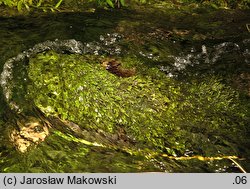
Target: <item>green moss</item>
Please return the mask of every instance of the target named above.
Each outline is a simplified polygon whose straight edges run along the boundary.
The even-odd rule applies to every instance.
[[[78,124],[85,129],[101,129],[107,132],[116,132],[118,127],[122,127],[126,130],[127,134],[136,139],[138,146],[175,155],[179,153],[183,154],[186,150],[191,150],[198,154],[203,153],[207,155],[215,155],[219,152],[223,154],[233,154],[238,153],[237,145],[239,135],[244,136],[244,128],[246,124],[246,111],[240,104],[237,93],[222,84],[219,79],[212,77],[200,82],[192,82],[188,84],[181,83],[169,78],[155,67],[149,67],[139,60],[132,57],[126,57],[121,60],[124,67],[137,67],[137,76],[126,78],[121,78],[114,75],[105,70],[97,61],[97,57],[93,56],[69,55],[61,55],[53,52],[49,52],[44,54],[40,54],[30,60],[28,72],[31,82],[28,88],[27,98],[34,100],[35,105],[48,115],[57,116],[65,120],[70,120]]]

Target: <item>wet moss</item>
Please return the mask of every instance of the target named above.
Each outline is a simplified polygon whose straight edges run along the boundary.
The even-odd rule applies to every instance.
[[[166,153],[173,155],[182,155],[187,151],[191,151],[195,154],[199,154],[210,156],[221,154],[232,155],[239,154],[239,150],[237,146],[246,138],[245,133],[247,117],[247,111],[241,104],[237,92],[226,86],[216,77],[209,77],[202,80],[204,81],[192,81],[188,84],[169,78],[157,68],[152,66],[150,67],[140,60],[132,57],[127,57],[120,60],[125,67],[136,67],[138,71],[136,76],[125,78],[118,77],[110,73],[102,67],[95,56],[67,55],[63,55],[52,52],[43,54],[39,54],[30,60],[28,72],[31,82],[28,87],[27,98],[33,99],[35,105],[48,115],[57,116],[64,120],[69,120],[78,124],[84,129],[90,129],[95,130],[100,129],[112,133],[116,132],[118,128],[122,127],[130,137],[134,138],[137,142],[138,147]],[[242,140],[237,138],[242,135]]]
[[[1,157],[0,168],[1,172],[81,172],[98,171],[102,172],[157,171],[161,170],[179,172],[214,172],[220,168],[225,169],[218,171],[229,172],[224,168],[230,166],[231,162],[225,161],[203,162],[199,160],[177,161],[160,157],[152,157],[155,151],[176,156],[192,156],[196,155],[210,156],[237,155],[243,157],[249,157],[249,126],[250,119],[249,98],[229,87],[235,81],[242,91],[248,92],[245,84],[240,83],[230,76],[229,81],[225,85],[225,78],[231,71],[239,77],[241,58],[236,50],[215,65],[206,66],[200,70],[196,66],[180,71],[178,80],[167,78],[165,74],[159,71],[157,65],[171,67],[173,61],[171,57],[187,51],[191,44],[198,43],[205,44],[208,48],[210,43],[229,41],[240,41],[250,36],[246,26],[249,19],[248,10],[220,10],[209,7],[199,7],[192,5],[184,7],[170,3],[162,2],[151,7],[140,6],[136,8],[127,10],[111,11],[97,10],[91,14],[75,13],[44,14],[32,12],[32,16],[17,18],[3,19],[1,37],[4,48],[0,49],[2,62],[39,42],[48,40],[74,38],[83,42],[97,41],[106,33],[117,32],[123,36],[121,43],[122,51],[120,60],[125,68],[137,68],[136,76],[129,78],[120,78],[108,72],[100,66],[99,61],[100,57],[94,56],[62,55],[52,52],[41,54],[30,60],[29,64],[25,61],[19,64],[18,71],[14,73],[14,83],[13,100],[17,102],[26,115],[33,115],[32,106],[36,106],[48,115],[75,122],[82,128],[94,133],[99,129],[115,134],[119,128],[123,128],[128,136],[136,141],[135,145],[125,152],[119,152],[108,148],[86,147],[77,136],[72,134],[72,140],[67,140],[69,130],[59,128],[63,135],[57,135],[53,130],[47,139],[25,154],[19,154],[6,138],[5,129],[12,130],[15,126],[16,115],[10,115],[9,120],[5,120],[7,106],[1,96],[0,102]],[[241,162],[244,167],[249,168],[249,159],[245,162]],[[29,65],[28,73],[24,65]],[[199,80],[197,74],[202,76]],[[130,157],[129,152],[135,156]]]

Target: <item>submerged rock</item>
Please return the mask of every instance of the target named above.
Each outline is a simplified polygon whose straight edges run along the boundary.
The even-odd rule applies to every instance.
[[[146,64],[142,59],[132,56],[121,57],[119,61],[104,55],[100,57],[97,53],[84,54],[84,44],[74,41],[58,41],[39,44],[33,48],[7,61],[1,76],[1,83],[7,103],[12,111],[12,116],[17,116],[16,124],[10,132],[10,139],[21,153],[35,148],[29,148],[39,144],[39,148],[56,145],[58,141],[53,141],[53,145],[43,142],[58,137],[68,142],[66,148],[73,144],[84,145],[102,148],[106,152],[113,150],[144,158],[143,163],[149,157],[155,161],[153,154],[165,153],[174,157],[190,152],[210,157],[218,154],[225,154],[240,153],[238,147],[243,142],[238,139],[239,135],[246,137],[244,131],[248,116],[247,111],[240,102],[238,93],[221,82],[219,77],[208,75],[199,80],[191,78],[188,82],[182,82],[168,76],[155,65]],[[202,45],[202,52],[197,55],[197,59],[207,55],[208,51],[206,47]],[[39,109],[36,119],[30,116],[34,109]],[[186,65],[177,65],[180,71],[185,71]],[[53,153],[49,156],[54,157]]]

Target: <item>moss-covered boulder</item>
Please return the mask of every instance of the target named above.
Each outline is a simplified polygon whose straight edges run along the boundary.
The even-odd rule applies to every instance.
[[[209,156],[222,155],[239,155],[238,145],[246,138],[244,131],[247,119],[247,112],[240,103],[238,95],[235,91],[221,83],[219,79],[215,77],[206,78],[201,81],[192,81],[188,83],[180,82],[168,77],[156,67],[147,65],[142,61],[137,58],[131,57],[127,57],[121,58],[122,66],[130,68],[136,68],[136,75],[126,78],[119,77],[109,72],[100,65],[100,58],[92,55],[63,55],[52,52],[38,54],[36,57],[30,59],[28,73],[30,81],[27,87],[26,99],[32,99],[35,105],[47,115],[58,117],[63,120],[69,120],[79,125],[82,129],[93,130],[101,130],[111,133],[116,133],[120,128],[124,129],[127,135],[135,140],[137,147],[165,153],[172,155],[184,154],[188,151],[192,154],[197,154]]]

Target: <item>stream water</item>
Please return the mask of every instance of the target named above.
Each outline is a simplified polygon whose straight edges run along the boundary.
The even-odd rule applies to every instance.
[[[162,11],[163,18],[153,11],[145,13],[139,11],[134,14],[128,10],[117,12],[97,11],[93,13],[56,13],[49,15],[44,15],[12,18],[0,17],[0,68],[1,72],[0,125],[1,140],[0,149],[0,172],[148,172],[152,171],[169,172],[241,172],[240,168],[229,159],[234,156],[246,171],[250,171],[250,133],[249,124],[250,108],[249,104],[250,88],[250,36],[244,28],[244,21],[249,19],[250,15],[243,12],[241,17],[234,17],[237,13],[228,13],[233,15],[233,19],[241,21],[240,25],[227,32],[227,24],[221,23],[227,16],[225,12],[220,20],[216,20],[220,12],[205,12],[203,19],[208,19],[207,15],[212,16],[210,25],[192,18],[193,15],[200,12],[190,13],[184,12],[172,14]],[[169,82],[169,94],[164,96],[165,88],[158,87],[164,94],[155,98],[166,98],[164,106],[159,103],[152,106],[150,122],[140,122],[145,124],[168,125],[172,128],[166,130],[166,136],[160,128],[155,138],[153,127],[145,125],[145,132],[152,132],[156,142],[162,137],[163,144],[156,145],[152,141],[152,146],[147,147],[148,140],[134,134],[132,118],[124,121],[122,117],[119,125],[126,125],[128,135],[124,140],[123,130],[119,130],[118,134],[108,134],[96,129],[80,128],[80,118],[71,116],[69,121],[63,117],[53,118],[47,115],[48,108],[44,109],[37,105],[37,101],[28,96],[30,92],[27,88],[32,82],[30,66],[34,64],[28,60],[36,58],[38,54],[44,54],[52,51],[52,57],[58,57],[54,53],[69,56],[73,54],[77,56],[114,57],[124,60],[129,56],[134,62],[139,61],[143,65],[136,67],[136,63],[131,63],[144,78],[146,73],[150,74],[150,71],[143,73],[143,69],[152,70],[153,75],[160,71],[159,76],[151,80],[144,80],[154,82],[150,89],[157,91],[157,85],[162,86],[161,82]],[[74,93],[75,103],[84,101],[82,97]],[[157,117],[153,112],[162,111],[170,114]],[[24,136],[25,132],[29,137],[14,139],[12,137]],[[77,86],[78,91],[83,90],[84,84]],[[151,91],[139,97],[154,95]],[[212,159],[201,161],[202,157],[209,157]],[[167,154],[170,158],[165,159],[161,154]],[[59,72],[69,68],[61,66]],[[135,118],[135,122],[142,119],[142,115],[138,114],[140,119]],[[173,106],[173,109],[164,109],[165,106]],[[142,88],[147,89],[147,84],[143,83]],[[145,103],[145,109],[151,107]],[[20,125],[26,125],[23,131]],[[40,75],[47,75],[42,70]],[[198,25],[191,28],[196,21]],[[70,76],[71,71],[64,72]],[[142,81],[134,79],[133,83]],[[42,88],[37,93],[43,93]],[[141,109],[135,107],[135,112]],[[14,144],[19,140],[19,146]],[[191,159],[186,157],[201,157]],[[128,129],[131,124],[132,132]],[[99,113],[95,108],[93,112]],[[177,159],[182,156],[184,160]],[[239,31],[243,31],[239,36]],[[157,155],[153,156],[154,151]]]

